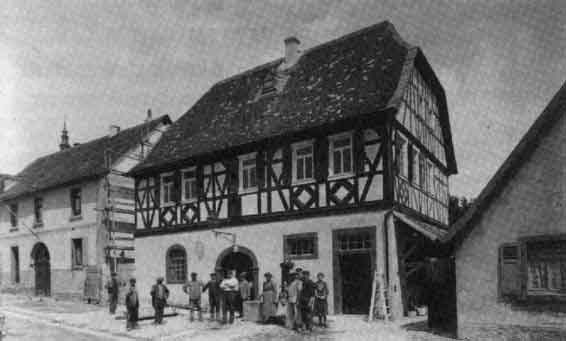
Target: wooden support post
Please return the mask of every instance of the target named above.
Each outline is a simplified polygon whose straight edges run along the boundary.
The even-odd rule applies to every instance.
[[[387,252],[388,266],[388,290],[390,313],[391,320],[395,320],[403,317],[403,309],[400,280],[399,271],[399,260],[397,246],[397,237],[393,213],[391,212],[387,214],[385,222],[387,233],[387,243],[388,247],[386,251]]]

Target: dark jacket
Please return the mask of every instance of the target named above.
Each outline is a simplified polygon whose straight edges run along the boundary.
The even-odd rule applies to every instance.
[[[302,305],[306,305],[310,304],[311,299],[315,296],[315,284],[311,279],[303,281],[302,290],[300,291],[299,298],[299,304]]]
[[[169,291],[167,287],[163,284],[153,284],[152,288],[150,293],[152,297],[152,304],[153,306],[158,305],[166,305],[166,302],[169,295]],[[159,296],[159,286],[163,286],[163,294],[160,298]]]
[[[113,298],[117,298],[119,293],[119,284],[118,280],[114,277],[109,280],[106,285],[106,288],[109,296]]]
[[[137,290],[129,290],[125,297],[125,302],[127,309],[138,309],[139,307],[139,298]]]
[[[219,299],[221,294],[220,283],[216,281],[209,280],[202,289],[204,293],[204,291],[208,290],[209,300],[212,299]]]

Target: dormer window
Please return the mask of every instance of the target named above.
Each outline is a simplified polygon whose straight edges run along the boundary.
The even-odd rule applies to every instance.
[[[244,192],[256,190],[258,186],[257,179],[257,174],[256,153],[246,154],[247,155],[240,156],[239,160],[240,164],[240,191]]]
[[[329,137],[329,154],[330,176],[350,175],[353,171],[352,144],[352,134],[348,132],[348,133],[336,135]]]
[[[269,72],[264,79],[263,86],[261,90],[261,96],[269,95],[270,94],[274,93],[277,91],[276,84],[276,80],[275,75],[271,72]]]
[[[163,175],[161,179],[161,194],[162,204],[165,205],[170,205],[174,203],[174,177],[172,173],[168,173],[168,174]]]
[[[303,182],[312,181],[314,178],[314,154],[313,141],[305,141],[293,145],[293,178],[294,182]]]

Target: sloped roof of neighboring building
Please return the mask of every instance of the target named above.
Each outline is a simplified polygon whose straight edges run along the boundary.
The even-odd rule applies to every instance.
[[[80,181],[85,179],[94,178],[107,174],[108,170],[105,166],[105,150],[112,150],[113,155],[122,155],[140,144],[142,137],[162,123],[171,123],[169,116],[165,115],[155,119],[121,131],[112,137],[106,136],[63,150],[38,158],[22,170],[16,177],[17,183],[0,196],[0,200],[13,199],[20,196]]]
[[[444,242],[452,242],[457,248],[474,227],[476,223],[489,206],[493,199],[499,195],[517,172],[530,157],[539,144],[542,138],[547,134],[558,119],[566,113],[566,83],[564,83],[541,114],[535,121],[513,150],[509,156],[491,179],[470,208],[466,212],[462,217],[453,224],[448,233],[443,239]]]
[[[193,107],[172,125],[146,160],[134,168],[130,174],[138,174],[146,170],[171,166],[178,162],[228,148],[308,129],[360,115],[375,113],[391,107],[398,107],[404,89],[414,65],[418,64],[426,79],[432,83],[435,92],[442,103],[444,119],[448,127],[448,116],[446,108],[444,91],[421,51],[404,42],[391,23],[383,22],[306,50],[301,56],[297,63],[288,70],[285,86],[272,96],[259,96],[266,78],[274,74],[284,59],[279,59],[218,82],[195,103]],[[455,173],[456,167],[449,128],[445,128],[445,140],[448,146],[448,168]]]

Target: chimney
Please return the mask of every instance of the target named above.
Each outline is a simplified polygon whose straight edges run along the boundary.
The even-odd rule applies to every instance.
[[[294,36],[287,37],[289,38],[284,39],[285,47],[285,57],[284,63],[285,63],[287,67],[289,67],[296,63],[300,55],[300,52],[299,47],[300,43],[299,39]]]
[[[147,116],[145,120],[146,123],[152,120],[152,113],[151,109],[148,109],[147,112]]]
[[[111,125],[110,124],[109,129],[108,137],[112,137],[116,135],[120,132],[120,127],[116,125]]]

